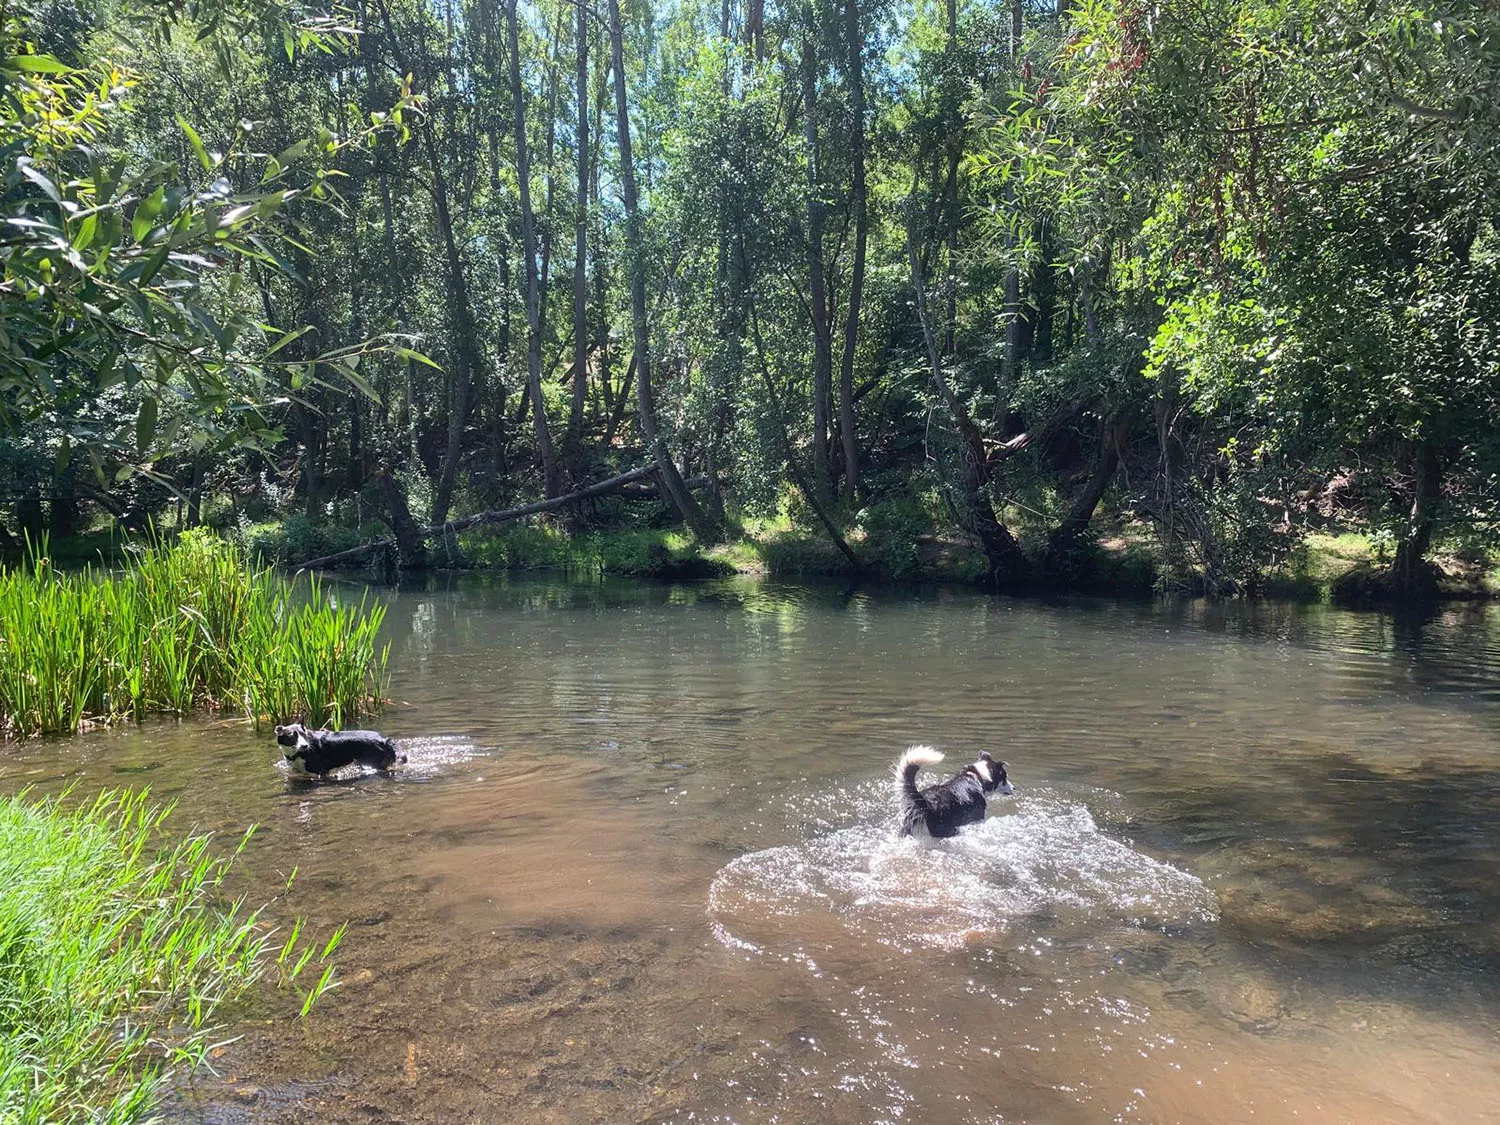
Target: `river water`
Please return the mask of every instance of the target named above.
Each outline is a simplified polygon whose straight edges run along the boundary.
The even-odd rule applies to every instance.
[[[262,998],[231,1013],[217,1071],[184,1085],[169,1118],[181,1122],[1040,1122],[1500,1122],[1500,612],[1458,607],[1420,621],[1316,607],[1009,600],[962,592],[866,592],[750,581],[679,585],[470,579],[387,593],[394,704],[377,722],[411,757],[397,774],[312,783],[288,775],[271,740],[235,723],[162,723],[4,749],[0,788],[143,784],[180,804],[172,823],[235,833],[260,823],[236,887],[282,921],[301,914],[322,934],[347,920],[341,987],[300,1023],[293,998]],[[894,841],[889,765],[913,741],[939,745],[955,768],[982,748],[1008,760],[1016,793],[952,842]]]

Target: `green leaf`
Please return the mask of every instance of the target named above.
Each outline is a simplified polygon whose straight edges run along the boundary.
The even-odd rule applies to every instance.
[[[171,249],[170,243],[163,243],[160,249],[154,253],[147,263],[138,280],[138,284],[144,287],[150,283],[166,261]]]
[[[285,333],[266,353],[266,357],[268,358],[302,336],[311,331],[311,325],[307,325],[294,331]]]
[[[136,443],[138,451],[144,454],[149,448],[155,436],[158,410],[156,398],[148,395],[142,399],[136,422]]]
[[[436,370],[442,370],[441,365],[429,357],[419,352],[409,348],[397,346],[394,353],[401,359],[418,362]]]
[[[50,55],[21,55],[8,57],[5,62],[5,68],[30,73],[58,75],[74,74],[74,70]]]
[[[346,379],[372,402],[377,404],[382,401],[376,390],[348,364],[337,364],[337,368]]]
[[[91,213],[80,224],[78,229],[75,233],[72,242],[75,249],[82,250],[88,249],[92,245],[98,224],[97,215]]]
[[[54,475],[60,478],[67,468],[71,458],[71,442],[69,436],[64,434],[58,449],[55,462]]]
[[[174,415],[167,420],[161,431],[159,445],[164,452],[173,450],[184,421],[180,415]]]
[[[152,194],[138,203],[132,218],[132,236],[137,243],[141,243],[152,228],[152,221],[161,209],[165,196],[165,188],[159,186]]]
[[[186,119],[179,115],[177,121],[187,138],[204,170],[211,171],[214,167],[214,160],[207,151],[199,134]]]
[[[23,158],[17,161],[18,169],[24,177],[39,187],[54,202],[61,203],[61,194],[53,180],[40,170],[36,168],[29,158]]]

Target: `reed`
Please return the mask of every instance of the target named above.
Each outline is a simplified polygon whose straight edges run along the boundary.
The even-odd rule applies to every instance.
[[[62,573],[51,566],[42,544],[18,567],[0,570],[0,732],[12,737],[72,732],[84,724],[161,713],[182,715],[198,709],[240,711],[257,722],[299,717],[311,725],[341,724],[378,707],[385,692],[388,649],[377,638],[386,608],[365,594],[352,604],[314,579],[290,583],[271,571],[252,567],[241,550],[202,531],[132,553],[123,571]]]
[[[343,930],[321,945],[310,944],[299,924],[282,943],[241,900],[222,902],[222,882],[250,834],[227,856],[216,854],[207,835],[165,844],[159,828],[168,810],[150,804],[146,793],[110,793],[81,808],[19,796],[0,801],[0,986],[0,1120],[21,1125],[74,1122],[114,1125],[151,1119],[170,1071],[200,1065],[214,1044],[214,1011],[266,978],[317,980],[303,997],[303,1014],[334,984],[331,957]]]

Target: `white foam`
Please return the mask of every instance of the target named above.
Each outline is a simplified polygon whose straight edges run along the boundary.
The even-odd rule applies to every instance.
[[[473,742],[461,736],[451,735],[439,735],[413,738],[399,738],[395,740],[398,753],[406,756],[406,764],[395,767],[405,775],[415,777],[435,776],[445,772],[446,768],[472,760],[478,751]]]
[[[818,914],[834,918],[851,932],[904,949],[918,946],[957,947],[976,939],[1002,939],[1026,922],[1026,935],[1106,922],[1155,926],[1217,918],[1214,894],[1195,876],[1145,854],[1100,830],[1088,808],[1076,797],[1039,787],[993,803],[999,813],[945,841],[897,839],[890,821],[878,813],[859,823],[795,843],[742,855],[721,869],[711,886],[708,906],[720,940],[740,948],[758,948],[767,928],[780,931],[793,919]]]

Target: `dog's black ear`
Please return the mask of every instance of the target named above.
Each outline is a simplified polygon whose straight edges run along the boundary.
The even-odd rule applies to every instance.
[[[980,759],[986,761],[994,761],[990,753],[986,750],[980,752]]]

